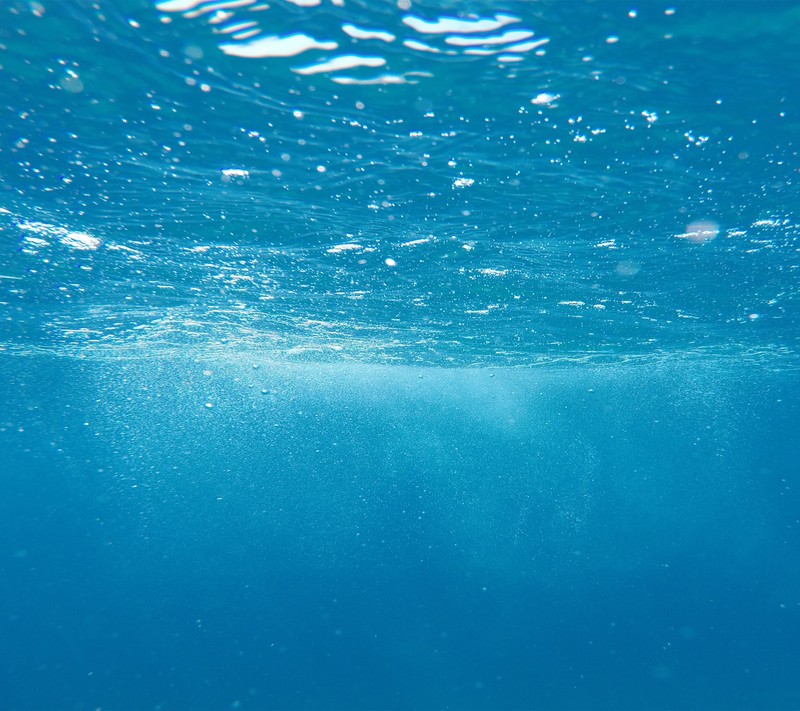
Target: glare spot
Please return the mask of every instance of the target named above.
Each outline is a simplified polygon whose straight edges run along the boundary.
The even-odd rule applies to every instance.
[[[220,44],[220,49],[226,54],[233,56],[253,58],[276,57],[288,57],[297,55],[313,49],[331,51],[338,48],[338,44],[333,41],[319,41],[312,37],[301,33],[297,33],[287,36],[276,36],[262,37],[249,42],[234,44]]]
[[[543,92],[531,99],[531,103],[535,105],[550,105],[559,99],[560,95],[556,94],[546,93]]]
[[[345,243],[336,245],[327,249],[326,252],[330,254],[339,254],[344,252],[363,249],[363,245],[356,243]]]
[[[87,233],[77,232],[67,232],[60,240],[63,245],[69,248],[79,250],[90,251],[97,250],[101,244],[101,240]]]
[[[229,168],[221,170],[222,176],[222,180],[225,182],[235,182],[238,184],[243,184],[250,176],[249,171],[242,169]]]
[[[686,227],[686,231],[682,234],[676,235],[677,238],[684,239],[694,243],[703,243],[713,240],[719,233],[720,228],[716,222],[709,220],[701,220],[692,222]]]

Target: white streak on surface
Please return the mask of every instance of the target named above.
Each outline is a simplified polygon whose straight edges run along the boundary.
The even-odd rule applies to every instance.
[[[371,67],[376,68],[386,65],[386,60],[381,57],[363,57],[355,55],[343,55],[327,61],[305,67],[292,69],[292,71],[302,75],[311,75],[326,72],[331,72],[360,67]]]
[[[396,38],[395,34],[385,31],[363,29],[348,23],[342,24],[342,30],[349,36],[355,39],[363,40],[372,39],[377,39],[388,43],[393,42]]]
[[[496,14],[493,19],[485,18],[465,20],[453,17],[442,17],[432,22],[410,15],[403,18],[402,22],[416,31],[427,34],[473,33],[482,32],[489,32],[500,28],[508,24],[520,22],[519,18],[504,14]]]
[[[338,49],[338,44],[333,41],[319,41],[307,35],[300,33],[296,33],[285,37],[277,36],[266,37],[242,44],[220,44],[220,49],[226,54],[233,56],[253,58],[272,57],[286,57],[295,56],[312,49],[333,50]]]
[[[471,37],[459,36],[459,35],[447,37],[445,41],[447,44],[455,46],[471,46],[482,45],[505,44],[516,42],[520,42],[534,36],[533,31],[519,30],[514,31],[509,31],[499,35]]]

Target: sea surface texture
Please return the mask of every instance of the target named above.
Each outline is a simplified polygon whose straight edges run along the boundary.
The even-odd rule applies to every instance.
[[[0,710],[14,711],[796,711],[800,706],[800,13],[800,2],[779,0],[468,0],[1,0],[0,5]]]

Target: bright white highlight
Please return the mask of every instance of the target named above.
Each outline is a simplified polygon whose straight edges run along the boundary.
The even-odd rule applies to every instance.
[[[451,17],[442,17],[435,21],[431,22],[412,16],[407,16],[403,18],[402,22],[418,32],[428,34],[437,34],[489,32],[495,30],[512,23],[521,22],[519,18],[504,14],[496,14],[492,19],[484,18],[473,20],[467,20]]]
[[[338,49],[338,44],[333,41],[319,41],[305,34],[297,33],[286,37],[272,36],[262,38],[245,43],[235,44],[223,44],[219,47],[226,54],[233,56],[252,58],[275,57],[286,57],[295,56],[312,49],[333,50]]]

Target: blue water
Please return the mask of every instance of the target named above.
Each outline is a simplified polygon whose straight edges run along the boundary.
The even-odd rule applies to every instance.
[[[799,4],[795,2],[439,2],[120,0],[110,2],[7,0],[0,5],[0,709],[342,709],[791,711],[800,707],[797,658],[800,633],[800,185]]]

